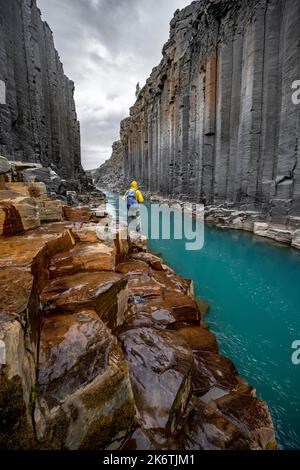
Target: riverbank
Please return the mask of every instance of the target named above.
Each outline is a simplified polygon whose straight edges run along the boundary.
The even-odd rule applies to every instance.
[[[143,239],[126,233],[126,227],[119,225],[112,240],[108,240],[104,213],[96,220],[92,209],[85,207],[65,207],[58,220],[32,227],[27,223],[36,207],[35,218],[40,218],[41,196],[31,195],[30,210],[19,212],[19,201],[3,199],[0,205],[5,215],[3,227],[12,227],[13,232],[4,231],[0,239],[0,280],[2,296],[0,307],[1,372],[0,389],[1,426],[0,445],[2,449],[98,449],[273,449],[276,445],[273,424],[267,405],[256,397],[255,390],[240,377],[234,365],[220,354],[216,339],[203,322],[203,305],[195,300],[192,282],[178,276],[158,257],[148,252]],[[15,223],[16,219],[22,221],[22,228]],[[32,186],[23,182],[23,190]],[[43,195],[43,204],[48,199]]]
[[[292,247],[296,249],[300,249],[300,217],[286,216],[269,216],[254,210],[238,210],[228,205],[220,205],[216,206],[204,206],[205,224],[212,225],[224,229],[231,229],[241,231],[249,232],[261,237]],[[172,199],[146,192],[145,196],[148,200],[162,204],[175,205],[183,206],[185,203],[196,204],[194,201],[184,201],[180,199]],[[194,211],[193,215],[197,215]]]

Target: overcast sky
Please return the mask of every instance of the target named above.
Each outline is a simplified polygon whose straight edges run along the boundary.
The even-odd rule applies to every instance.
[[[65,72],[75,83],[76,90],[75,95],[78,116],[81,123],[82,151],[82,162],[85,169],[94,169],[111,156],[111,144],[119,138],[119,125],[121,120],[128,115],[129,108],[134,102],[137,81],[143,86],[153,67],[160,63],[162,47],[169,37],[169,23],[176,9],[182,8],[191,3],[191,0],[37,0],[43,19],[47,21],[54,33],[55,44],[64,65]]]

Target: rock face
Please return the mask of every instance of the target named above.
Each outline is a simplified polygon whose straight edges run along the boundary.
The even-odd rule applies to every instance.
[[[0,0],[0,80],[6,84],[6,104],[0,104],[0,154],[5,156],[12,160],[41,163],[45,168],[52,162],[59,170],[61,177],[71,179],[76,179],[83,174],[80,156],[80,131],[73,98],[74,84],[64,74],[63,67],[54,46],[52,33],[47,23],[42,22],[40,12],[36,4],[36,0]]]
[[[113,191],[116,190],[124,189],[126,185],[125,174],[125,163],[127,155],[128,135],[130,131],[130,125],[131,121],[127,118],[122,121],[120,127],[120,140],[114,143],[112,147],[112,157],[96,170],[92,171],[92,177],[95,184],[100,186],[102,185]]]
[[[274,217],[300,214],[300,161],[299,156],[300,106],[292,103],[292,82],[300,78],[300,57],[299,50],[300,28],[300,3],[292,0],[255,0],[221,1],[199,0],[181,11],[177,11],[171,23],[170,39],[164,47],[162,62],[153,71],[130,114],[126,127],[122,126],[121,133],[125,157],[124,161],[126,182],[132,178],[138,180],[143,189],[171,197],[203,202],[209,205],[222,203],[247,210],[256,209]]]

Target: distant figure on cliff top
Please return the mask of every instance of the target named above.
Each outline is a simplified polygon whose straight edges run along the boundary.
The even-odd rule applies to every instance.
[[[139,218],[140,214],[139,209],[139,204],[141,204],[145,201],[141,192],[138,188],[138,183],[135,181],[133,181],[129,190],[125,193],[124,200],[126,200],[128,215],[128,223],[132,223],[134,221],[136,225],[135,229],[138,233],[141,230]]]

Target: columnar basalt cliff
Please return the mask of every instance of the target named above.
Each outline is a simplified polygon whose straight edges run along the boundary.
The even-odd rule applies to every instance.
[[[300,164],[299,155],[300,107],[292,103],[292,82],[300,78],[300,2],[292,0],[201,0],[193,3],[182,11],[177,11],[171,23],[170,38],[163,50],[163,58],[159,66],[155,68],[130,113],[130,124],[122,138],[124,145],[124,169],[126,179],[138,179],[146,190],[170,197],[190,200],[211,205],[221,204],[243,210],[256,210],[273,217],[293,215],[300,216]]]
[[[41,15],[35,0],[0,0],[0,76],[1,84],[5,83],[6,93],[6,104],[0,104],[0,154],[6,156],[11,160],[23,161],[39,163],[47,167],[51,162],[59,169],[62,177],[75,180],[83,171],[81,166],[80,149],[80,131],[73,98],[74,84],[64,74],[63,68],[54,45],[52,33],[47,23],[41,21]]]

